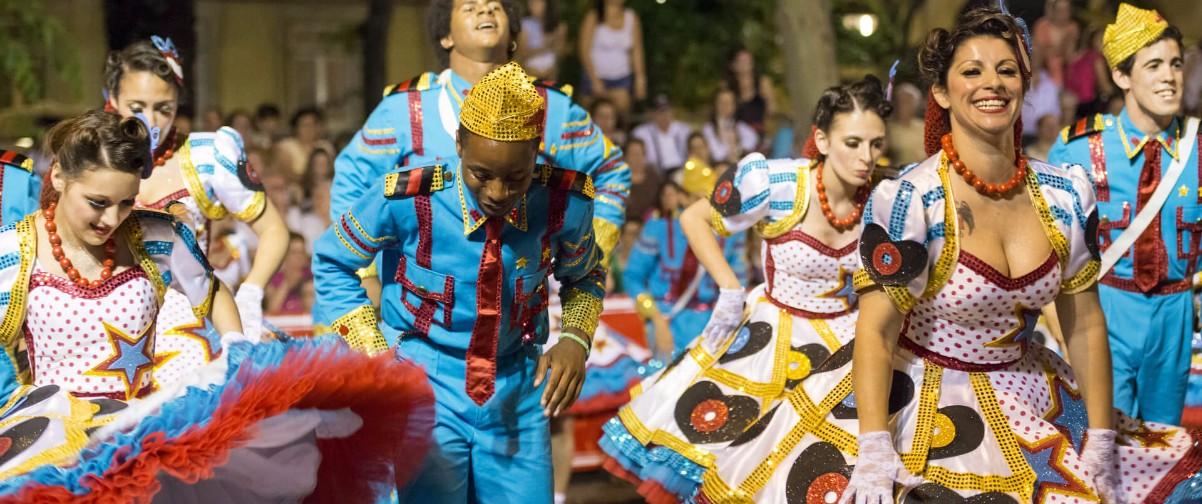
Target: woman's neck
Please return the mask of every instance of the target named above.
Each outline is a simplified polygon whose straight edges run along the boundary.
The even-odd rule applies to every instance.
[[[450,52],[449,65],[452,71],[470,84],[473,85],[481,79],[488,73],[505,63],[507,59],[507,54],[502,52],[499,57],[495,54],[491,54],[487,57],[483,58],[475,58],[453,50]]]
[[[955,150],[967,168],[986,182],[1003,182],[1013,176],[1016,164],[1015,140],[1012,128],[1007,130],[1005,134],[998,136],[990,136],[975,134],[966,128],[954,128],[951,133]]]
[[[846,204],[851,205],[853,196],[859,188],[845,182],[837,175],[835,167],[828,160],[820,166],[822,172],[824,191],[828,202],[833,206]]]
[[[62,213],[56,212],[56,218],[54,222],[57,235],[61,240],[63,250],[77,250],[85,252],[97,259],[97,263],[103,255],[103,246],[93,246],[89,244],[74,233],[70,226],[65,225],[62,219],[58,218]],[[46,216],[43,212],[42,218],[47,221]]]

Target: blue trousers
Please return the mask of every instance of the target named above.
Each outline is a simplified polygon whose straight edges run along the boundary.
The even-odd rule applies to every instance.
[[[1194,310],[1191,291],[1154,297],[1099,285],[1100,300],[1106,319],[1114,373],[1114,407],[1135,418],[1175,425],[1180,423],[1187,387],[1190,359],[1190,348],[1194,322]]]
[[[414,361],[425,368],[435,395],[435,426],[430,450],[416,479],[399,491],[399,502],[457,504],[470,502],[539,504],[552,502],[552,477],[549,423],[539,403],[545,384],[535,388],[533,384],[538,352],[537,347],[528,347],[514,355],[498,357],[495,394],[483,405],[478,405],[467,396],[465,390],[465,351],[438,346],[421,338],[404,338],[398,346],[397,355]]]

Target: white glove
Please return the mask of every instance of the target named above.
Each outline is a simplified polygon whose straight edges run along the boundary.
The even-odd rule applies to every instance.
[[[225,333],[221,335],[221,343],[223,349],[235,343],[242,341],[248,341],[255,342],[242,333],[234,331]]]
[[[732,334],[742,320],[747,293],[744,289],[720,289],[719,295],[714,307],[711,317],[702,331],[702,341],[709,353],[715,353],[721,348],[721,344]]]
[[[1093,486],[1104,503],[1113,504],[1119,503],[1119,476],[1116,467],[1116,451],[1115,447],[1116,431],[1107,429],[1088,429],[1085,444],[1081,454],[1082,463],[1088,475],[1092,478]]]
[[[262,287],[248,283],[242,283],[235,297],[235,301],[237,305],[244,333],[250,341],[257,342],[261,340],[262,324],[262,306],[264,293]]]
[[[858,438],[858,452],[856,465],[838,504],[892,504],[894,500],[894,482],[900,483],[905,488],[916,486],[922,482],[921,478],[910,473],[905,469],[892,444],[891,434],[886,431],[876,431],[862,434]]]

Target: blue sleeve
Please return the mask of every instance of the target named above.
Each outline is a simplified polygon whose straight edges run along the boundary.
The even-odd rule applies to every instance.
[[[1048,164],[1055,166],[1062,166],[1066,164],[1083,163],[1080,159],[1075,160],[1071,154],[1071,149],[1069,143],[1065,141],[1062,134],[1052,146],[1049,151],[1047,160]]]
[[[342,336],[352,347],[371,353],[382,351],[388,347],[379,330],[374,308],[361,284],[358,270],[368,266],[380,249],[391,246],[396,242],[396,226],[388,207],[395,203],[384,198],[382,188],[370,192],[333,220],[332,225],[323,233],[314,246],[312,266],[314,285],[318,285],[314,310],[314,320],[316,325]]]
[[[571,328],[591,336],[596,329],[603,306],[607,269],[602,252],[595,241],[592,224],[593,206],[589,200],[573,194],[569,203],[565,217],[565,223],[572,223],[570,227],[565,227],[557,248],[554,270],[555,277],[562,282],[560,296],[563,314],[562,324],[565,329]]]
[[[0,192],[0,224],[7,224],[21,220],[26,215],[37,210],[39,205],[40,181],[33,172],[20,166],[0,162],[0,166],[3,170]]]
[[[746,232],[737,233],[725,239],[724,246],[725,257],[742,285],[746,285],[748,281],[750,273],[746,255]]]
[[[655,268],[658,262],[658,239],[656,229],[662,229],[655,225],[658,220],[651,220],[645,225],[636,243],[631,249],[623,275],[623,286],[627,294],[632,298],[636,298],[641,294],[650,292],[650,281]]]
[[[367,192],[372,185],[378,183],[387,172],[392,170],[410,150],[409,115],[405,93],[384,97],[351,141],[335,159],[334,178],[331,189],[330,218],[334,222]]]

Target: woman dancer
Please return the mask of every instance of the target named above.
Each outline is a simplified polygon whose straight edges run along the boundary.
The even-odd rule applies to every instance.
[[[1081,167],[1059,168],[1025,158],[1019,149],[1019,113],[1031,70],[1022,32],[1012,16],[991,7],[968,12],[953,30],[935,29],[919,53],[920,69],[931,84],[926,141],[927,160],[876,188],[865,215],[859,250],[864,269],[856,275],[861,307],[852,359],[837,355],[791,392],[770,421],[749,429],[754,444],[773,447],[770,454],[731,451],[718,455],[718,470],[708,474],[702,492],[710,502],[794,502],[807,497],[844,502],[996,502],[1158,502],[1197,498],[1198,435],[1181,428],[1136,421],[1116,414],[1111,407],[1110,364],[1106,331],[1094,284],[1098,270],[1094,193],[1089,178]],[[1041,307],[1054,301],[1078,376],[1063,359],[1030,339]]]
[[[816,129],[806,150],[810,159],[766,161],[760,154],[751,154],[721,177],[710,198],[691,205],[681,216],[681,225],[697,258],[721,288],[711,319],[698,340],[663,371],[632,390],[633,401],[606,425],[601,444],[610,457],[606,469],[640,483],[639,491],[651,502],[669,502],[694,496],[706,472],[714,468],[714,451],[730,445],[740,445],[743,432],[764,414],[770,414],[784,393],[820,367],[852,338],[857,304],[850,278],[858,263],[854,251],[860,216],[868,196],[868,184],[885,139],[885,120],[891,110],[878,79],[870,76],[857,83],[828,89],[819,100],[814,120]],[[714,231],[726,236],[754,227],[765,238],[764,259],[767,282],[748,294],[723,255]],[[750,297],[749,316],[742,324],[745,304]]]
[[[258,246],[250,271],[238,289],[236,299],[246,336],[257,341],[261,330],[263,290],[282,262],[287,249],[288,230],[280,213],[265,196],[254,167],[247,163],[241,136],[233,128],[223,127],[215,132],[195,133],[182,138],[170,129],[184,88],[181,63],[171,41],[153,37],[151,41],[141,41],[110,54],[105,66],[106,107],[124,117],[143,116],[150,124],[153,145],[156,130],[162,132],[157,141],[152,171],[142,185],[138,206],[157,209],[169,208],[189,226],[197,238],[200,249],[207,253],[209,241],[209,220],[232,216],[249,224],[258,237]],[[209,348],[195,335],[211,331],[202,320],[193,316],[186,298],[172,292],[160,313],[156,328],[156,348],[160,354],[156,370],[161,380],[172,380],[206,363],[220,353],[220,348]]]
[[[189,229],[164,212],[133,209],[142,171],[152,161],[147,130],[140,121],[97,111],[64,121],[49,132],[50,184],[41,211],[0,229],[0,292],[6,306],[0,319],[0,344],[7,359],[0,359],[0,437],[0,502],[57,502],[93,499],[99,502],[146,502],[157,495],[173,502],[272,502],[300,500],[311,494],[316,501],[370,500],[401,446],[421,452],[427,432],[409,417],[418,408],[428,417],[433,397],[419,369],[388,356],[373,360],[329,339],[253,345],[242,341],[236,308],[228,292],[215,280]],[[198,318],[211,317],[227,347],[222,357],[169,385],[162,385],[153,371],[156,315],[168,289],[182,292]]]

